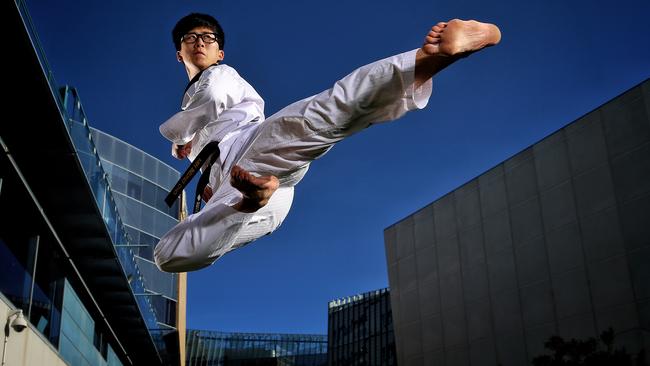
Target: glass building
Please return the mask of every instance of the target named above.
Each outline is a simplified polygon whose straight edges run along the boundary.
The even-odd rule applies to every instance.
[[[243,333],[228,333],[212,331],[194,330],[188,330],[186,350],[187,354],[186,366],[196,366],[200,365],[213,366],[327,366],[327,335],[281,334]]]
[[[328,305],[328,366],[355,366],[359,365],[376,366],[396,366],[396,352],[389,290],[386,288],[331,301]]]
[[[161,237],[178,222],[179,210],[179,200],[171,207],[166,206],[164,199],[180,176],[179,172],[141,150],[99,130],[91,128],[91,135],[109,183],[113,197],[131,244],[129,248],[133,251],[135,260],[142,275],[145,293],[149,294],[149,299],[156,313],[158,322],[161,327],[176,328],[177,288],[177,274],[161,272],[155,265],[153,257],[153,249]]]
[[[8,319],[3,334],[3,360],[12,365],[174,365],[180,363],[181,335],[172,327],[185,328],[169,308],[178,298],[169,278],[152,276],[140,258],[146,259],[146,249],[131,239],[131,229],[125,223],[107,173],[98,154],[81,102],[75,90],[70,88],[58,89],[23,2],[10,2],[5,5],[8,25],[13,31],[8,46],[20,56],[12,58],[8,67],[23,70],[6,100],[15,110],[28,111],[20,123],[0,123],[0,262],[0,319]],[[21,310],[27,323],[25,327],[13,327],[8,324],[18,318]],[[164,178],[157,176],[154,181],[163,186]],[[174,174],[161,168],[165,175]],[[161,298],[169,303],[161,305]]]
[[[650,350],[650,154],[650,79],[642,83],[564,127],[385,230],[385,241],[399,365],[522,365],[545,353],[544,342],[554,334],[566,339],[596,337],[611,326],[616,333],[615,340],[634,356],[641,349]]]

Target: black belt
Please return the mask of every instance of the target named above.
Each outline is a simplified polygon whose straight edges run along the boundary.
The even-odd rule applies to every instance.
[[[221,153],[218,146],[219,142],[217,141],[212,141],[204,147],[178,181],[165,199],[166,204],[171,207],[183,190],[204,164],[208,161],[207,167],[201,176],[197,185],[194,204],[193,213],[199,212],[201,208],[202,193],[208,183],[212,166]]]

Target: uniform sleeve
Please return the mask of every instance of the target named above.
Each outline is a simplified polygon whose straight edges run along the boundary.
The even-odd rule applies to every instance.
[[[161,125],[159,129],[162,135],[170,141],[178,145],[183,145],[191,141],[196,133],[210,123],[217,120],[224,110],[244,99],[245,87],[243,82],[230,72],[219,67],[210,70],[209,74],[202,77],[196,90],[184,109],[174,115]]]

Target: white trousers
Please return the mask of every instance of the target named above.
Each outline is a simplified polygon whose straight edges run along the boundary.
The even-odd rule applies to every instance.
[[[243,136],[232,146],[238,153],[229,155],[228,159],[222,163],[222,183],[202,210],[181,222],[161,238],[154,251],[155,262],[162,271],[181,272],[196,270],[209,265],[226,253],[277,229],[287,215],[293,198],[293,188],[305,174],[310,163],[324,154],[337,142],[375,123],[397,119],[408,111],[425,107],[431,94],[431,80],[417,89],[413,87],[416,49],[363,66],[335,83],[333,87],[316,95],[291,104],[265,120],[253,133]],[[229,184],[228,174],[234,163],[257,175],[275,175],[280,181],[280,186],[267,205],[254,213],[241,213],[230,207],[241,199],[241,194]]]

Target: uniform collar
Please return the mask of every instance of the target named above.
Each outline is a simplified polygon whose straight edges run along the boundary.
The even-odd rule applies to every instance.
[[[201,71],[194,76],[185,88],[184,93],[185,94],[193,84],[197,82],[205,70],[218,65],[218,63],[216,63],[209,66],[209,67]]]

